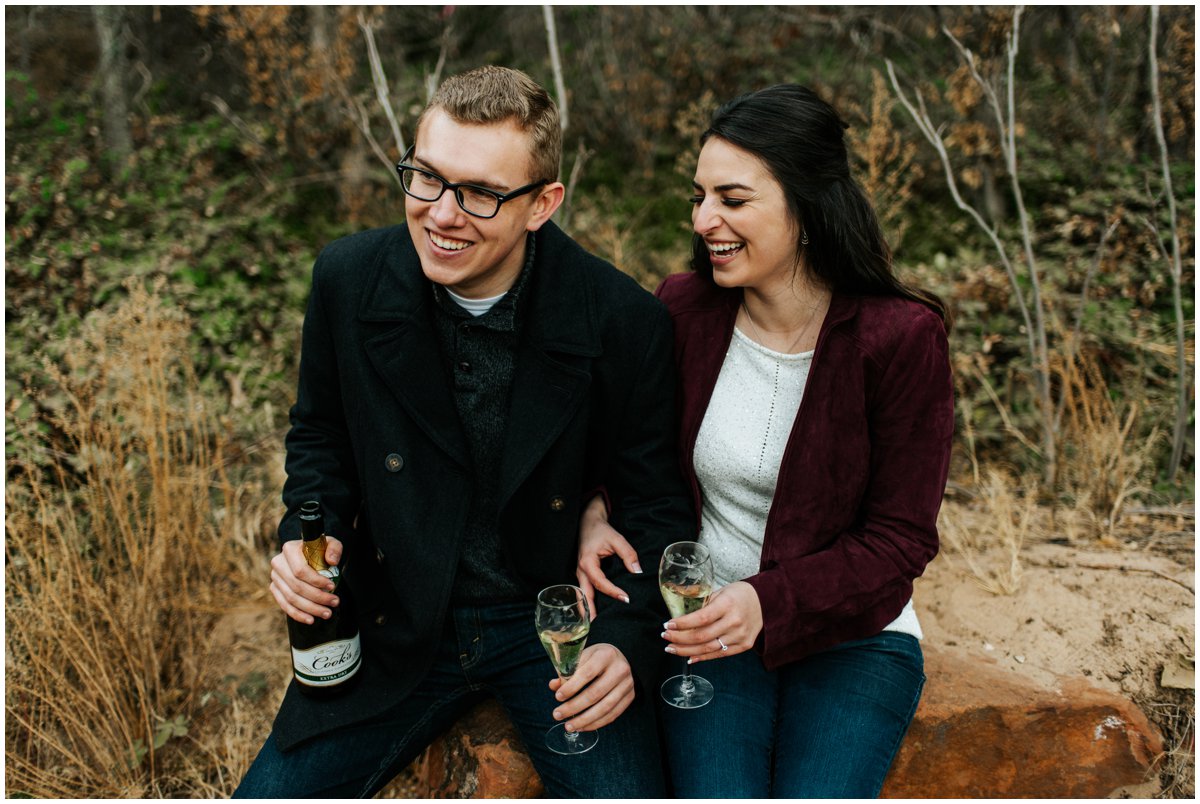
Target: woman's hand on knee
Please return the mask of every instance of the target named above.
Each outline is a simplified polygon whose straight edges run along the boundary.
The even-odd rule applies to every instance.
[[[704,607],[696,612],[666,622],[663,638],[668,641],[667,652],[688,658],[691,663],[735,655],[751,649],[763,626],[762,608],[754,587],[747,583],[740,581],[724,587],[711,596]]]
[[[609,524],[608,515],[603,496],[596,496],[585,508],[580,520],[580,532],[576,576],[578,583],[588,600],[592,619],[596,617],[595,590],[628,604],[629,599],[625,592],[607,579],[600,566],[602,560],[613,555],[619,556],[628,570],[638,575],[642,572],[636,551],[624,536]]]

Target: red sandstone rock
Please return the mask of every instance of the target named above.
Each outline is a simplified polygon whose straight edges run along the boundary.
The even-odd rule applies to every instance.
[[[958,658],[926,648],[927,685],[915,718],[883,788],[882,797],[928,798],[1002,797],[1105,798],[1119,789],[1151,783],[1151,789],[1139,788],[1138,795],[1147,795],[1158,787],[1151,765],[1162,750],[1161,736],[1137,707],[1123,698],[1088,685],[1082,680],[1066,685],[1061,692],[1036,686],[983,661]]]
[[[490,700],[481,704],[460,720],[444,735],[434,742],[412,769],[430,798],[533,798],[541,796],[544,790],[541,781],[524,751],[519,735],[497,702]]]
[[[1061,692],[1037,686],[980,659],[961,659],[925,646],[927,686],[914,721],[883,788],[883,798],[1100,798],[1131,787],[1136,797],[1148,797],[1158,790],[1151,764],[1163,749],[1160,735],[1136,706],[1119,696],[1092,687],[1083,680],[1066,685]],[[422,795],[435,798],[540,797],[542,784],[523,750],[519,736],[497,703],[490,701],[480,705],[431,746],[425,756],[412,768]]]

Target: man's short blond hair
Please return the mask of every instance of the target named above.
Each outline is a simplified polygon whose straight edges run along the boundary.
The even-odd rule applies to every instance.
[[[557,107],[546,91],[525,73],[511,68],[488,65],[446,79],[437,90],[418,121],[418,128],[431,109],[443,109],[455,122],[467,124],[490,124],[512,121],[531,138],[531,181],[556,181],[559,174],[562,149],[562,135]]]

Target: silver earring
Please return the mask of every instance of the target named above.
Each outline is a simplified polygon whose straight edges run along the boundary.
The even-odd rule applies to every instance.
[[[802,230],[801,245],[809,245],[809,240],[806,231]]]

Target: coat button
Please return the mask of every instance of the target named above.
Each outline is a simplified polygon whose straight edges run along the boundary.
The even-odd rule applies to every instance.
[[[386,615],[382,614],[378,614],[374,619],[374,624],[377,626],[382,626],[387,623],[387,619]]]
[[[566,507],[566,500],[561,496],[555,496],[551,498],[549,505],[550,509],[555,512],[562,512]]]
[[[386,456],[385,461],[385,468],[390,472],[399,472],[403,467],[404,463],[403,459],[399,454],[391,453]]]

